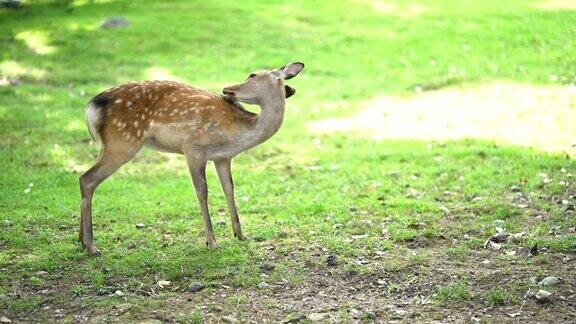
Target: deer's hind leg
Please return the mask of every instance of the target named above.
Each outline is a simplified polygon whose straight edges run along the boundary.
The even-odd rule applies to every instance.
[[[192,179],[195,190],[199,203],[201,211],[203,217],[204,229],[206,240],[206,245],[210,248],[218,248],[213,231],[208,205],[208,191],[206,179],[206,165],[207,161],[204,159],[195,157],[193,154],[186,154],[187,162]]]
[[[79,236],[79,240],[89,253],[93,255],[100,255],[99,251],[93,243],[92,214],[92,200],[93,194],[98,185],[111,175],[127,162],[131,160],[136,153],[140,150],[141,146],[126,142],[118,142],[112,144],[103,146],[97,161],[90,169],[80,176],[79,182],[82,201],[81,204],[81,212]]]
[[[230,213],[234,236],[241,240],[245,240],[246,238],[242,232],[239,218],[235,203],[234,194],[234,185],[231,173],[231,159],[224,159],[215,161],[215,165],[219,179],[221,183],[223,190],[225,194]]]

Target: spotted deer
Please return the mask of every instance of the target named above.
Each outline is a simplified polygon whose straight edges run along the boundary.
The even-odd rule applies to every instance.
[[[93,242],[92,215],[91,209],[93,193],[98,185],[131,159],[144,145],[160,151],[184,154],[202,213],[207,247],[217,247],[212,227],[207,200],[208,193],[205,172],[207,161],[213,161],[228,204],[234,236],[244,240],[234,198],[234,187],[231,172],[231,158],[265,141],[277,132],[282,123],[285,109],[285,99],[293,95],[296,90],[284,84],[284,80],[294,78],[304,67],[303,63],[295,62],[273,70],[267,70],[251,73],[244,82],[224,88],[220,95],[172,81],[146,81],[125,83],[100,93],[89,102],[86,108],[86,117],[89,131],[94,140],[102,144],[97,161],[88,171],[81,175],[79,180],[82,201],[79,240],[91,255],[101,254]],[[260,116],[246,110],[238,102],[259,105],[261,109]]]

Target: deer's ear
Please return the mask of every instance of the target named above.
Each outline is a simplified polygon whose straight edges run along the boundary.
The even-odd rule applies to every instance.
[[[304,67],[304,64],[300,62],[294,62],[286,65],[277,69],[280,73],[281,78],[286,79],[284,80],[290,79],[294,77],[300,73]]]
[[[285,98],[288,98],[292,96],[296,92],[294,88],[290,87],[291,86],[284,85],[285,89]]]

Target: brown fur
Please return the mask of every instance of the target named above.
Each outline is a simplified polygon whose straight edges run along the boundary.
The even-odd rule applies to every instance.
[[[204,131],[198,131],[194,135],[206,137],[197,141],[202,142],[215,140],[219,133],[233,134],[243,130],[256,122],[258,116],[243,109],[239,104],[230,102],[220,95],[179,83],[170,81],[143,81],[139,82],[131,82],[119,85],[104,92],[100,95],[108,98],[109,102],[102,120],[102,130],[100,135],[106,144],[122,138],[138,145],[153,135],[153,126],[166,125],[176,125],[185,122],[198,125],[211,125]]]

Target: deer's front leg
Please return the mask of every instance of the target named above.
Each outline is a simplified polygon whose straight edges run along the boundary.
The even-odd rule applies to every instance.
[[[216,248],[217,244],[214,235],[208,207],[208,192],[205,171],[207,161],[191,157],[187,157],[187,161],[195,189],[196,195],[197,195],[203,217],[204,229],[206,237],[206,245],[211,248]]]
[[[234,234],[238,239],[243,240],[246,238],[242,233],[241,226],[235,204],[234,193],[234,189],[233,180],[231,174],[231,159],[224,159],[222,160],[215,161],[216,170],[224,192],[227,200],[227,202],[231,216],[231,220]]]

